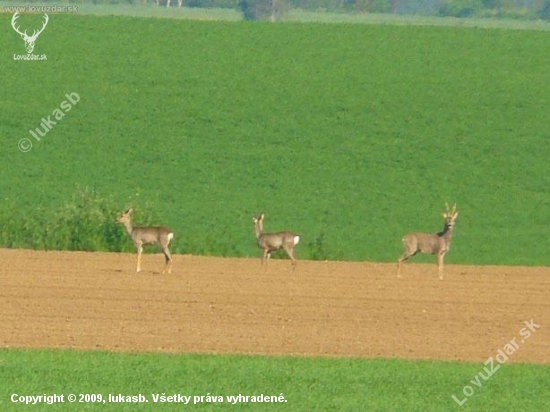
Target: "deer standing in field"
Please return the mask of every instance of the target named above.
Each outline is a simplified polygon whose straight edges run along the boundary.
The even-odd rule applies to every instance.
[[[404,253],[398,260],[398,272],[397,277],[401,278],[401,267],[403,262],[418,253],[433,254],[437,256],[439,279],[443,279],[443,265],[445,253],[449,252],[454,224],[458,214],[456,210],[456,203],[450,211],[447,203],[445,212],[441,214],[444,219],[444,230],[436,234],[415,233],[407,234],[402,238],[404,249]]]
[[[259,216],[254,216],[253,219],[255,229],[255,233],[258,246],[263,252],[261,261],[263,266],[265,263],[265,267],[267,270],[267,264],[272,252],[282,249],[285,251],[291,260],[291,266],[294,271],[296,264],[296,259],[294,253],[294,247],[300,242],[300,237],[294,233],[286,231],[275,233],[263,233],[263,227],[264,213]]]
[[[171,229],[164,227],[133,227],[132,224],[131,219],[132,207],[118,216],[117,222],[123,224],[129,236],[136,247],[137,251],[137,272],[141,272],[141,256],[143,249],[142,245],[155,244],[159,244],[165,257],[166,266],[162,273],[171,273],[172,258],[168,247],[170,240],[174,237],[173,232]]]

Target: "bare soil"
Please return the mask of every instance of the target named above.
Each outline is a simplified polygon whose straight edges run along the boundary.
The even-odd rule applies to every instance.
[[[325,262],[299,261],[296,272],[291,272],[289,260],[272,260],[266,272],[260,267],[260,259],[217,258],[175,255],[172,274],[162,274],[163,256],[156,254],[143,255],[142,273],[135,274],[135,256],[131,254],[0,250],[0,347],[100,349],[118,351],[238,353],[248,354],[383,357],[485,361],[515,337],[519,347],[509,358],[510,362],[550,363],[550,267],[465,266],[447,265],[445,280],[438,280],[436,264],[405,264],[402,279],[396,279],[396,264],[364,262]],[[540,326],[527,338],[519,333],[531,319]]]

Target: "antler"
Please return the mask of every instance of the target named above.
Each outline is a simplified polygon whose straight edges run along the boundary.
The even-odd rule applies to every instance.
[[[25,30],[25,33],[22,33],[19,29],[19,28],[15,26],[16,20],[19,17],[18,12],[15,12],[13,16],[12,21],[11,23],[13,28],[16,32],[22,36],[27,36]]]
[[[445,212],[443,213],[442,214],[444,218],[450,217],[454,217],[457,215],[456,208],[456,202],[453,206],[451,210],[448,203],[445,203]]]
[[[45,19],[43,26],[38,32],[34,31],[32,36],[30,37],[37,37],[45,28],[49,20],[48,14],[44,13]]]
[[[18,12],[15,12],[12,18],[12,26],[15,31],[22,36],[28,39],[33,40],[37,38],[40,33],[44,30],[49,20],[49,16],[45,13],[44,12],[45,20],[41,29],[37,31],[38,30],[34,30],[32,35],[28,37],[26,29],[24,33],[19,30],[19,27],[15,27],[16,19],[19,17]]]

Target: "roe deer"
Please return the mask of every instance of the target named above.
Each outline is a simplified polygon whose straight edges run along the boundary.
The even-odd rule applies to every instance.
[[[170,240],[174,237],[173,232],[171,229],[164,227],[132,227],[131,219],[132,207],[124,212],[117,218],[117,222],[123,224],[126,230],[137,250],[137,272],[141,272],[141,256],[143,249],[142,245],[153,244],[159,244],[161,247],[165,257],[166,265],[162,273],[171,273],[172,258],[168,247]]]
[[[456,210],[456,203],[450,212],[448,205],[446,203],[446,212],[442,213],[445,222],[443,231],[436,234],[415,233],[407,234],[402,238],[404,249],[404,253],[398,260],[398,272],[397,277],[401,278],[401,264],[405,261],[418,253],[433,254],[437,255],[437,259],[439,278],[441,281],[443,278],[443,263],[445,254],[449,251],[454,224],[458,214]]]
[[[275,233],[263,233],[263,225],[264,213],[259,216],[254,216],[253,220],[255,228],[255,233],[258,246],[263,250],[263,253],[261,261],[263,266],[265,264],[267,270],[267,263],[273,251],[283,249],[291,259],[291,266],[294,271],[296,264],[296,260],[293,249],[300,242],[300,236],[288,231]]]

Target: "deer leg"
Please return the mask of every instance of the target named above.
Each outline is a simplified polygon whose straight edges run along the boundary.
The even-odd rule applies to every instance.
[[[137,247],[137,267],[136,271],[138,274],[141,270],[141,256],[143,248],[142,248],[141,244],[138,244]]]
[[[444,272],[444,253],[441,253],[437,255],[438,272],[440,281],[441,280],[443,280]]]
[[[401,278],[401,272],[402,262],[407,259],[403,254],[398,260],[397,274],[397,278]]]
[[[410,252],[405,252],[398,260],[398,267],[397,274],[397,278],[401,278],[401,271],[402,263],[407,260],[411,257],[415,255],[417,252],[412,253]]]
[[[284,249],[287,254],[291,260],[291,271],[294,271],[297,263],[294,254],[292,247],[286,246],[285,245]]]
[[[163,246],[162,249],[165,256],[165,268],[162,273],[166,273],[170,274],[171,272],[172,259],[171,256],[168,246]]]
[[[262,255],[261,262],[261,266],[264,267],[264,270],[267,270],[267,261],[269,258],[270,254],[268,250],[269,249],[264,249]]]

